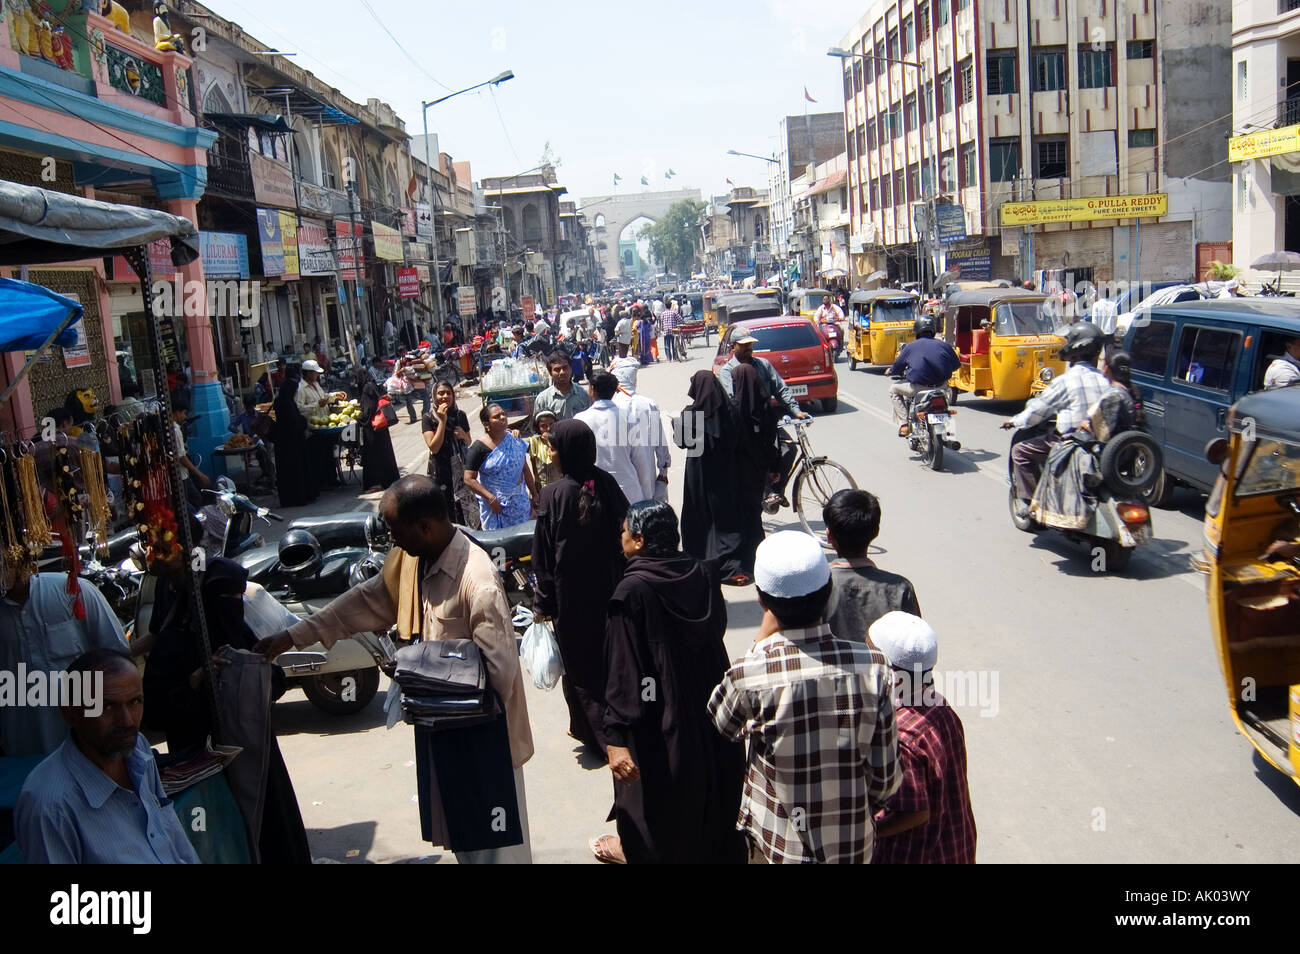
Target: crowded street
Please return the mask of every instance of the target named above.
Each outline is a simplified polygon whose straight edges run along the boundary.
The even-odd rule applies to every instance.
[[[1300,834],[1289,821],[1300,808],[1300,789],[1253,761],[1220,711],[1221,682],[1205,617],[1204,577],[1190,564],[1201,548],[1203,498],[1185,491],[1155,517],[1155,539],[1122,577],[1093,573],[1087,549],[1057,538],[1027,536],[1012,527],[1006,511],[1006,436],[997,426],[1009,409],[993,401],[958,403],[962,450],[949,455],[944,472],[930,472],[894,434],[888,411],[888,377],[839,364],[840,406],[833,415],[816,414],[811,436],[815,449],[836,459],[881,500],[884,519],[873,560],[913,580],[927,619],[944,639],[940,663],[945,670],[974,673],[985,694],[958,708],[966,728],[972,806],[980,826],[980,862],[1133,862],[1156,857],[1173,862],[1286,863],[1300,851]],[[342,862],[450,862],[452,857],[420,846],[409,726],[383,727],[382,693],[362,714],[345,717],[326,716],[293,690],[277,704],[281,744],[294,777],[314,858]],[[567,715],[560,693],[537,690],[526,680],[537,753],[526,767],[534,861],[594,864],[586,840],[606,830],[610,797],[609,771],[565,734]],[[670,415],[685,405],[688,379],[717,351],[696,343],[687,362],[643,368],[638,383]],[[753,640],[762,614],[751,591],[728,589],[727,652],[737,658]],[[393,437],[405,473],[427,457],[416,428],[402,423]],[[674,448],[669,501],[678,507],[684,460]],[[768,531],[799,527],[790,510],[764,520]],[[374,498],[355,505],[374,510]]]

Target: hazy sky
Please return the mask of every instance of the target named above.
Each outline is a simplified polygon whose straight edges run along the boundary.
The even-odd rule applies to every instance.
[[[421,102],[486,80],[509,67],[517,76],[494,90],[468,93],[429,109],[430,131],[439,134],[442,150],[471,163],[474,178],[511,175],[537,165],[547,141],[560,161],[558,176],[572,197],[612,192],[614,172],[624,177],[618,192],[641,192],[640,177],[646,175],[654,189],[697,187],[706,195],[725,190],[727,176],[738,184],[767,185],[766,163],[724,155],[729,148],[768,156],[775,150],[780,116],[843,109],[839,63],[825,54],[866,10],[870,0],[750,0],[646,3],[526,2],[411,3],[407,0],[275,0],[208,0],[209,6],[270,47],[299,54],[293,60],[358,103],[374,96],[392,105],[412,135],[421,134]],[[805,103],[804,86],[818,102]],[[669,168],[678,175],[665,183]]]

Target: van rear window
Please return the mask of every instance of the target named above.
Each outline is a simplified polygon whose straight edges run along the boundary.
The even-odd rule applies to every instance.
[[[1174,323],[1166,321],[1156,321],[1152,320],[1135,328],[1130,349],[1133,370],[1160,376],[1164,375],[1173,338]]]
[[[811,324],[806,322],[798,325],[792,325],[750,329],[750,333],[759,340],[754,347],[754,352],[781,352],[804,348],[821,347],[822,340]]]

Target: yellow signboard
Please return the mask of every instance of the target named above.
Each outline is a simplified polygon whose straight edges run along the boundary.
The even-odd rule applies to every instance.
[[[399,262],[404,261],[401,234],[396,230],[373,221],[371,222],[376,258]]]
[[[1161,193],[1153,194],[1104,196],[1072,199],[1006,202],[1001,207],[1001,226],[1038,225],[1050,223],[1164,216],[1168,211],[1168,195]]]
[[[1228,158],[1231,163],[1249,159],[1258,159],[1292,152],[1300,151],[1300,123],[1277,129],[1269,129],[1230,138],[1228,142]]]

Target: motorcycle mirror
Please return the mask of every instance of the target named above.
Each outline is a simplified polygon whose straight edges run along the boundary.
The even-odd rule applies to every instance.
[[[1228,441],[1223,438],[1215,438],[1208,442],[1204,449],[1204,454],[1206,461],[1217,467],[1220,466],[1227,457],[1228,451]]]

